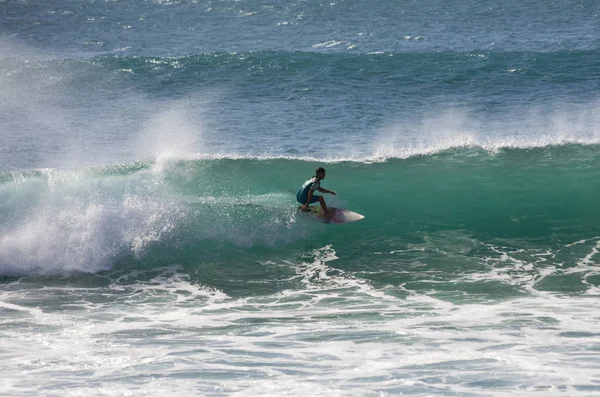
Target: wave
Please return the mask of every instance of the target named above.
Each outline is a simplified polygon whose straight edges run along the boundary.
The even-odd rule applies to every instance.
[[[211,158],[146,160],[104,167],[75,170],[44,169],[0,174],[0,275],[39,274],[103,271],[121,266],[162,266],[175,263],[191,264],[201,260],[239,260],[263,251],[287,256],[323,238],[332,239],[360,256],[360,250],[381,250],[390,241],[412,241],[425,235],[460,232],[483,241],[506,239],[543,242],[550,245],[560,241],[570,243],[598,235],[598,213],[600,158],[598,145],[562,145],[533,148],[507,148],[492,152],[476,147],[455,148],[401,159],[389,158],[382,162],[342,161],[325,164],[329,173],[323,185],[338,192],[338,197],[326,196],[330,205],[349,208],[366,215],[366,219],[355,224],[334,227],[307,220],[297,213],[293,192],[320,162],[288,158]]]
[[[34,166],[73,166],[92,163],[103,164],[160,155],[166,149],[177,152],[201,150],[208,157],[220,158],[233,155],[336,161],[384,161],[389,158],[407,158],[463,147],[494,151],[509,147],[535,147],[552,145],[600,143],[598,110],[597,75],[593,67],[598,51],[543,53],[470,52],[363,54],[334,54],[262,51],[241,53],[204,54],[175,57],[98,56],[89,58],[47,59],[0,58],[0,109],[5,115],[5,145],[0,151],[5,159],[2,170],[26,168]],[[305,137],[327,136],[320,146]],[[14,148],[25,151],[26,156],[11,156]]]

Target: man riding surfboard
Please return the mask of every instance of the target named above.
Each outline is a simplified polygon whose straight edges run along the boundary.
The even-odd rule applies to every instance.
[[[329,215],[329,211],[326,204],[324,197],[320,195],[316,195],[315,192],[318,191],[322,193],[328,193],[334,195],[336,195],[335,191],[325,189],[320,186],[321,181],[326,177],[326,170],[322,167],[320,167],[315,170],[315,176],[305,182],[298,190],[296,195],[297,199],[303,205],[299,208],[305,212],[309,211],[309,205],[318,201],[323,209],[324,213],[325,214]]]

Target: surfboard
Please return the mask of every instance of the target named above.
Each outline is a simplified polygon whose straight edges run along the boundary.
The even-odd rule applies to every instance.
[[[319,204],[315,206],[309,206],[309,211],[303,214],[314,217],[317,220],[322,221],[326,223],[334,223],[338,224],[349,223],[355,222],[365,218],[363,215],[349,210],[334,208],[329,208],[330,211],[334,211],[330,217],[326,219],[324,215],[322,207],[321,208]]]

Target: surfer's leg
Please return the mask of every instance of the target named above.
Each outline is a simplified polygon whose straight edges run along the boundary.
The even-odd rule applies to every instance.
[[[326,216],[330,216],[329,210],[325,202],[325,200],[323,196],[317,196],[321,206],[323,209],[324,213]]]
[[[320,201],[319,197],[321,197],[322,196],[314,195],[313,195],[309,203],[308,202],[309,207],[308,207],[307,211],[310,211],[310,204],[313,204]],[[307,203],[308,199],[307,197],[301,197],[297,200],[303,205]],[[301,209],[302,207],[303,206],[299,207]]]

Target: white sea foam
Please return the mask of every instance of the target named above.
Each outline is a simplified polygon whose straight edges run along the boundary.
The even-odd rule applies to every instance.
[[[297,264],[300,288],[273,296],[232,297],[192,281],[180,267],[153,270],[156,275],[148,278],[141,272],[127,274],[103,288],[5,288],[0,295],[0,310],[4,311],[2,324],[3,346],[0,368],[6,379],[0,389],[8,395],[41,394],[49,388],[61,389],[61,395],[159,395],[174,391],[181,395],[307,395],[425,395],[474,394],[505,397],[517,390],[522,396],[576,394],[583,389],[593,390],[600,361],[588,352],[598,343],[598,316],[587,297],[525,296],[505,301],[465,304],[456,304],[413,291],[407,299],[397,299],[332,266],[336,260],[334,249],[330,245],[311,253],[315,260]],[[55,299],[63,302],[62,309],[57,312]]]
[[[177,200],[149,194],[155,187],[148,191],[146,183],[156,182],[148,171],[137,175],[140,179],[130,178],[129,183],[136,182],[138,188],[124,193],[120,191],[123,187],[122,177],[95,179],[86,171],[66,171],[46,170],[44,184],[34,178],[35,189],[28,186],[17,186],[13,193],[23,190],[30,192],[19,205],[19,217],[3,226],[4,230],[0,238],[0,271],[3,275],[44,274],[67,274],[81,272],[95,272],[110,269],[119,255],[142,256],[148,246],[160,241],[174,229],[178,221],[187,215]]]
[[[348,49],[352,49],[356,47],[354,44],[348,41],[342,40],[329,40],[329,41],[318,43],[313,45],[312,47],[315,48],[330,48],[340,46],[344,46]]]

